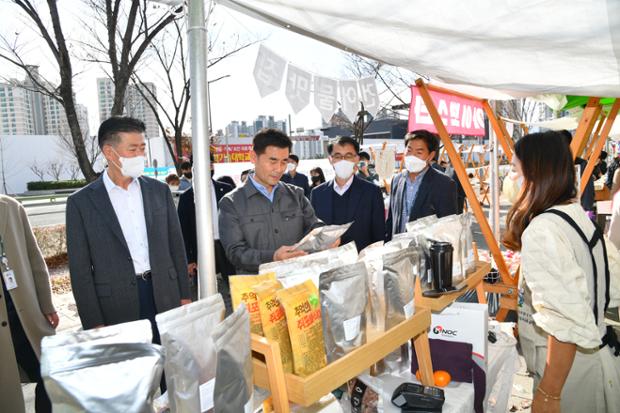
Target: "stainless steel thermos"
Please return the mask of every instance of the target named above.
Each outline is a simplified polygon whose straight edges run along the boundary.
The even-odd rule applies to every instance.
[[[433,241],[430,248],[430,256],[432,276],[433,285],[433,289],[437,291],[445,291],[452,290],[453,252],[453,246],[448,242],[441,242]]]

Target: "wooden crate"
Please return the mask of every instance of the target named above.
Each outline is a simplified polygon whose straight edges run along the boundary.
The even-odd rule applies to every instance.
[[[275,409],[280,412],[288,412],[287,400],[303,406],[309,406],[338,387],[357,376],[408,341],[414,338],[414,343],[418,357],[423,383],[432,385],[432,367],[427,332],[431,322],[430,309],[416,308],[416,312],[412,317],[380,335],[375,339],[360,347],[309,376],[304,378],[291,374],[284,374],[279,359],[279,349],[277,343],[270,343],[262,337],[253,335],[252,340],[252,349],[264,355],[266,362],[253,358],[254,382],[257,386],[271,390]],[[275,391],[271,388],[273,384],[280,388]],[[285,388],[277,383],[285,383]]]
[[[459,288],[464,285],[466,286],[463,290],[448,294],[435,298],[423,297],[419,279],[416,280],[415,299],[415,303],[416,307],[422,307],[427,308],[435,312],[440,312],[456,300],[467,292],[478,287],[481,287],[484,276],[488,274],[491,269],[491,264],[483,261],[476,261],[475,269],[463,281],[455,287]]]

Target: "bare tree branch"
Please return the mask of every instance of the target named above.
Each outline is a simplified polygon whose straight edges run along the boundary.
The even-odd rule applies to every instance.
[[[72,60],[62,26],[56,0],[46,0],[48,16],[41,14],[30,0],[12,0],[11,2],[21,10],[27,17],[29,21],[33,22],[52,55],[57,66],[60,82],[57,87],[52,87],[50,83],[45,81],[28,65],[24,62],[17,44],[17,34],[14,44],[5,40],[5,46],[9,46],[8,53],[2,53],[0,57],[23,71],[37,90],[36,91],[56,100],[63,106],[78,163],[84,175],[88,180],[92,180],[96,177],[87,157],[74,99]],[[45,22],[49,19],[50,25],[49,29]]]

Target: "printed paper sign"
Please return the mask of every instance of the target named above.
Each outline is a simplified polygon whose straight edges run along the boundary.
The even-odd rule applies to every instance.
[[[329,122],[337,109],[337,94],[338,86],[337,81],[327,78],[314,76],[314,103],[321,114],[322,118],[325,122]]]
[[[365,110],[370,113],[370,115],[374,117],[379,109],[380,105],[379,97],[376,85],[375,79],[371,77],[359,80],[359,84],[361,95],[361,100],[364,104]]]
[[[266,96],[280,89],[280,87],[286,65],[286,61],[282,58],[267,48],[261,45],[259,49],[253,73],[261,98]]]
[[[286,96],[295,114],[305,108],[310,103],[310,87],[312,78],[311,74],[290,64],[288,66],[286,85]]]
[[[344,113],[351,122],[355,122],[357,113],[360,109],[360,101],[358,91],[358,82],[354,80],[350,81],[348,80],[339,81],[340,90],[340,94],[342,109]]]

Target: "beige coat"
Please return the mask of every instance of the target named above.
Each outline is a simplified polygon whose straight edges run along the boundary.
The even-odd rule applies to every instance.
[[[52,303],[49,276],[47,268],[30,226],[25,210],[16,200],[0,194],[0,232],[9,261],[9,265],[14,272],[18,287],[10,291],[11,296],[19,315],[24,330],[36,354],[40,357],[40,343],[44,336],[54,334],[54,330],[43,315],[56,312]],[[1,410],[7,412],[23,412],[25,408],[21,389],[18,369],[12,344],[10,329],[7,323],[7,309],[4,294],[0,288],[0,401]]]

